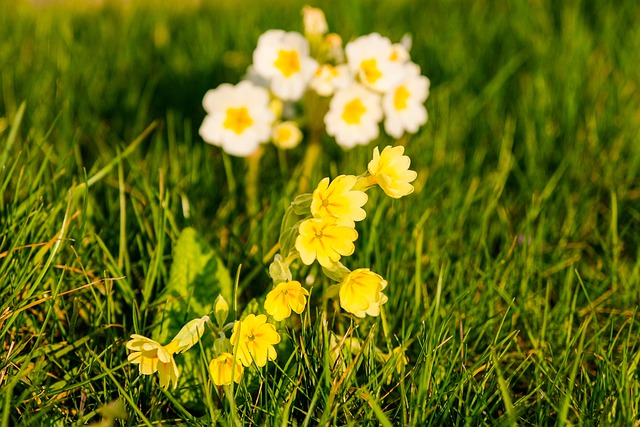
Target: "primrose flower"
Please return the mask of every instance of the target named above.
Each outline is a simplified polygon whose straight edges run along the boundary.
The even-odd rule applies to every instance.
[[[380,306],[387,302],[387,297],[381,291],[387,286],[387,282],[379,275],[371,271],[367,268],[361,268],[353,271],[346,276],[340,284],[339,297],[341,307],[350,313],[362,318],[367,314],[371,316],[378,316],[380,312]]]
[[[139,365],[139,373],[142,375],[151,375],[158,371],[159,374],[161,387],[168,388],[173,381],[173,389],[177,386],[179,372],[171,351],[157,342],[141,335],[133,334],[130,341],[126,342],[126,348],[132,351],[128,357],[128,362]]]
[[[301,131],[295,122],[289,121],[285,121],[274,126],[271,137],[272,141],[278,148],[285,149],[291,149],[296,147],[301,141],[303,136]]]
[[[327,216],[336,218],[339,224],[351,227],[355,226],[355,221],[362,221],[366,216],[366,212],[361,207],[367,202],[368,198],[364,191],[352,190],[357,181],[357,177],[352,175],[340,175],[329,184],[329,178],[322,179],[313,193],[310,208],[312,215],[316,218],[321,218]]]
[[[405,64],[406,72],[404,81],[399,85],[385,94],[382,99],[382,105],[385,115],[384,127],[386,132],[391,136],[397,138],[401,137],[404,132],[414,133],[427,121],[428,117],[424,103],[428,97],[430,82],[428,78],[421,75],[419,66],[413,63]]]
[[[205,330],[205,323],[210,320],[208,316],[203,316],[202,318],[194,319],[188,322],[178,333],[166,347],[170,351],[175,354],[183,353],[195,345],[201,338]]]
[[[330,64],[322,64],[316,71],[310,83],[310,87],[320,95],[325,97],[330,96],[338,89],[343,89],[349,86],[353,80],[350,73],[348,66],[345,64],[335,66]]]
[[[389,59],[393,62],[406,63],[410,59],[410,55],[406,47],[401,43],[396,43],[392,45],[391,52]]]
[[[251,314],[241,320],[235,323],[230,341],[235,347],[237,343],[237,352],[236,357],[241,361],[244,366],[250,366],[253,360],[258,367],[266,366],[267,360],[276,360],[277,354],[274,345],[280,342],[280,337],[273,324],[267,323],[267,318],[265,314],[257,315]]]
[[[212,377],[214,384],[218,386],[229,385],[234,381],[239,384],[243,375],[244,367],[240,361],[236,357],[234,362],[234,356],[229,353],[223,353],[211,360],[209,367],[209,371]]]
[[[306,303],[306,298],[310,293],[297,281],[281,282],[271,291],[267,295],[264,305],[266,312],[273,316],[276,321],[280,321],[290,316],[292,310],[299,314],[304,310]]]
[[[331,100],[329,110],[324,118],[327,133],[335,138],[337,143],[344,148],[351,148],[357,145],[363,145],[378,137],[379,133],[379,123],[382,118],[382,112],[379,95],[366,89],[361,85],[355,83],[347,88],[337,91]]]
[[[400,83],[404,76],[404,71],[402,61],[392,60],[398,53],[394,48],[390,40],[377,33],[373,33],[365,36],[362,36],[347,44],[345,50],[349,66],[353,73],[358,76],[361,83],[373,90],[384,93]]]
[[[270,81],[270,88],[275,95],[285,101],[295,101],[301,98],[318,65],[316,61],[309,56],[309,45],[307,40],[300,34],[296,32],[287,32],[280,30],[268,30],[259,37],[257,47],[253,55],[253,67],[258,74]]]
[[[268,142],[271,134],[271,125],[274,119],[274,114],[269,108],[269,94],[267,90],[248,81],[243,81],[236,85],[223,84],[205,94],[203,104],[207,114],[199,130],[200,135],[206,142],[223,148],[227,153],[237,156],[247,156],[256,151],[260,143]]]
[[[299,227],[299,234],[296,239],[295,246],[300,255],[302,262],[307,265],[311,265],[316,258],[320,264],[325,267],[330,267],[343,256],[348,256],[354,253],[355,247],[353,243],[358,238],[358,233],[354,228],[338,224],[336,218],[330,216],[326,216],[322,218],[314,218],[303,221]]]
[[[383,190],[387,195],[393,198],[400,198],[414,192],[414,187],[410,183],[416,179],[417,175],[415,171],[409,170],[410,162],[410,158],[404,154],[404,146],[398,146],[394,147],[388,146],[383,149],[381,154],[376,146],[373,152],[373,158],[368,165],[368,170],[374,180]]]

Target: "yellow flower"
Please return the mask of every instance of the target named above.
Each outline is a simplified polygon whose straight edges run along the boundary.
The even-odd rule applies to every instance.
[[[339,293],[340,304],[342,308],[358,317],[363,317],[367,314],[371,316],[377,316],[380,312],[380,306],[386,302],[387,298],[381,291],[387,286],[387,282],[379,275],[371,271],[367,268],[361,268],[353,271],[346,276],[341,283]]]
[[[229,353],[222,353],[221,355],[211,360],[209,366],[209,370],[214,383],[218,386],[226,385],[230,385],[233,379],[236,383],[240,383],[244,368],[241,362],[236,358],[234,364],[234,356]]]
[[[417,175],[415,171],[409,170],[410,162],[410,158],[404,154],[404,146],[398,146],[394,147],[386,146],[381,154],[376,146],[374,149],[373,158],[368,165],[368,170],[376,182],[383,190],[387,195],[393,198],[400,198],[414,192],[414,187],[410,183],[416,179]]]
[[[273,324],[267,323],[267,317],[263,314],[258,316],[251,314],[242,320],[235,323],[230,341],[235,347],[237,344],[237,353],[236,357],[241,361],[244,366],[250,366],[253,360],[258,367],[266,366],[267,360],[275,360],[277,356],[274,345],[280,342],[280,337]]]
[[[311,265],[316,258],[322,266],[330,267],[343,256],[348,256],[354,253],[355,247],[353,243],[357,238],[358,234],[354,228],[346,226],[340,225],[336,222],[336,218],[326,216],[322,218],[314,218],[303,221],[299,227],[299,234],[296,239],[295,246],[304,264]]]
[[[281,282],[271,291],[267,295],[264,307],[268,314],[272,315],[276,321],[280,321],[290,316],[292,310],[299,314],[304,310],[306,303],[306,297],[310,293],[297,281]]]
[[[190,321],[185,325],[165,348],[175,354],[181,353],[186,351],[195,345],[199,341],[203,334],[205,329],[205,323],[210,320],[208,316],[203,316],[202,318],[194,319]]]
[[[271,139],[275,146],[282,149],[291,149],[296,147],[301,141],[303,136],[301,131],[295,122],[289,121],[285,121],[274,126],[272,133]]]
[[[357,181],[357,177],[352,175],[339,175],[329,185],[329,178],[324,178],[313,193],[310,209],[312,214],[316,218],[321,218],[325,216],[330,216],[336,218],[338,224],[348,226],[353,228],[355,225],[354,221],[361,221],[366,217],[366,213],[361,207],[367,202],[368,198],[364,191],[352,190]]]
[[[173,381],[173,387],[176,388],[179,375],[178,369],[173,357],[173,352],[169,349],[150,339],[140,335],[133,334],[130,341],[127,342],[126,347],[133,352],[128,355],[128,362],[139,365],[139,371],[141,375],[151,375],[158,371],[160,378],[160,385],[166,389]]]

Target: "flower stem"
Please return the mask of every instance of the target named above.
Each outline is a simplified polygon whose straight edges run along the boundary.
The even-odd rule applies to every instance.
[[[315,138],[312,133],[311,139],[308,145],[303,162],[302,174],[298,184],[298,194],[308,192],[310,188],[311,180],[311,176],[315,165],[322,150],[322,147],[320,142],[320,138]]]
[[[258,187],[260,168],[260,161],[263,154],[263,150],[260,146],[258,150],[248,157],[248,169],[246,187],[247,209],[252,224],[253,224],[259,211],[259,204]]]
[[[309,133],[309,141],[303,162],[302,174],[298,184],[298,194],[308,192],[311,184],[312,173],[322,151],[322,142],[325,131],[324,124],[324,117],[328,108],[328,101],[320,98],[317,94],[312,91],[308,91],[305,95],[305,100],[308,107],[306,112],[306,116]]]

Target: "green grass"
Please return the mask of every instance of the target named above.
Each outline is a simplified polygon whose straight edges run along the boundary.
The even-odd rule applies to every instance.
[[[418,177],[415,194],[397,201],[372,192],[351,266],[368,266],[389,280],[383,317],[354,321],[330,304],[323,313],[319,286],[299,328],[282,326],[278,361],[235,388],[233,400],[206,381],[204,355],[196,365],[202,406],[193,410],[180,399],[185,390],[162,391],[155,377],[139,377],[124,345],[131,333],[151,334],[176,255],[174,247],[182,229],[192,227],[217,252],[233,277],[241,265],[236,296],[239,311],[271,287],[265,258],[277,240],[281,218],[296,190],[304,148],[287,153],[282,162],[273,146],[266,147],[261,168],[258,215],[249,216],[245,191],[247,162],[227,157],[198,138],[203,93],[223,82],[237,82],[248,65],[259,34],[272,27],[299,31],[301,2],[213,2],[183,6],[108,3],[101,7],[64,5],[35,7],[0,0],[0,425],[80,425],[100,422],[106,404],[121,399],[128,417],[115,425],[184,424],[303,425],[638,425],[640,411],[640,105],[640,9],[633,0],[610,3],[541,0],[532,2],[376,2],[368,0],[322,3],[331,28],[347,39],[376,30],[398,41],[405,32],[413,35],[412,58],[432,81],[428,123],[405,143]],[[312,179],[363,172],[374,145],[342,153],[328,138]],[[343,371],[332,370],[328,352],[329,330],[362,339],[362,348]],[[404,345],[409,363],[400,376],[395,371],[396,360],[376,362],[374,346],[386,352]],[[301,278],[321,275],[317,266],[293,271]],[[394,141],[382,136],[375,144],[382,147]]]

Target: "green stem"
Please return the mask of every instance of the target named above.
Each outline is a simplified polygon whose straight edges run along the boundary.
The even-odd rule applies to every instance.
[[[263,148],[261,147],[248,158],[248,169],[246,187],[247,208],[252,224],[256,221],[256,217],[260,210],[259,205],[260,207],[258,192],[258,186],[260,171],[260,161],[263,154]]]
[[[307,106],[306,115],[306,121],[308,125],[309,133],[309,141],[303,162],[302,174],[298,184],[298,194],[308,192],[310,188],[313,170],[316,163],[322,151],[322,140],[325,132],[324,123],[324,117],[328,108],[328,101],[320,97],[312,91],[308,91],[305,95],[305,102]]]
[[[322,150],[320,138],[314,138],[314,131],[311,136],[311,139],[307,148],[303,162],[302,174],[298,184],[298,194],[310,191],[311,180],[311,176],[313,172],[314,166]]]

